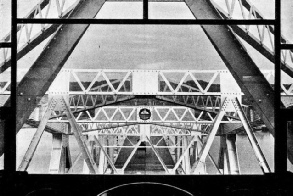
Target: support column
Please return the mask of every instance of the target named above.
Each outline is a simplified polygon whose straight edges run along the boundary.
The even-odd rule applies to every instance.
[[[200,157],[199,155],[202,150],[203,146],[198,140],[201,139],[203,140],[203,136],[201,135],[200,135],[196,142],[197,146],[196,147],[196,157],[194,165],[196,162]],[[206,163],[204,162],[199,162],[196,170],[194,173],[195,174],[206,174]]]
[[[226,137],[226,139],[227,153],[229,161],[230,174],[240,174],[239,164],[237,152],[236,145],[236,134],[227,134]]]
[[[184,168],[184,164],[182,162],[185,158],[186,155],[189,155],[189,151],[194,142],[198,139],[196,138],[198,137],[194,136],[193,137],[182,153],[182,154],[176,163],[174,167],[171,171],[171,173],[175,173],[176,169],[178,173],[181,174],[181,168],[179,168],[180,164],[183,165],[182,168],[183,166],[183,170]],[[186,173],[186,170],[185,171],[184,169],[184,173]]]
[[[220,170],[222,174],[230,174],[230,168],[228,167],[229,163],[229,160],[227,156],[227,152],[226,137],[224,136],[220,136],[220,142],[219,157],[218,161],[219,169]]]
[[[87,135],[88,139],[87,138],[88,142],[85,142],[89,144],[87,145],[88,147],[90,156],[94,158],[93,159],[95,162],[94,153],[94,142],[91,135]],[[88,174],[90,173],[89,169],[85,160],[83,162],[83,174]]]
[[[99,159],[98,170],[98,174],[104,174],[105,169],[106,159],[104,153],[102,151],[101,146],[99,152],[99,156],[100,154]],[[99,136],[99,138],[98,138],[102,146],[103,146],[105,142],[103,141],[105,141],[104,136]]]
[[[176,146],[175,153],[175,157],[176,163],[178,161],[181,155],[180,151],[181,149],[180,150],[181,144],[181,136],[175,136],[175,140],[176,144],[175,142]]]
[[[188,148],[188,151],[184,156],[183,162],[184,168],[186,174],[190,174],[190,151]],[[182,147],[183,152],[187,149],[188,145],[188,141],[187,136],[183,136],[183,149]]]
[[[173,148],[168,148],[172,157],[173,161],[176,162],[176,147],[171,147]],[[169,146],[175,146],[176,144],[176,136],[169,136]]]
[[[69,170],[72,165],[69,149],[69,146],[68,141],[69,137],[65,135],[61,134],[52,134],[52,147],[50,164],[49,169],[49,173],[52,174],[56,174],[61,173],[61,174],[65,173]]]
[[[111,161],[114,162],[114,147],[109,147],[107,151],[108,151],[108,154]],[[115,136],[111,135],[109,135],[108,138],[108,146],[114,146],[114,142]]]
[[[197,147],[197,143],[199,142],[195,141],[191,148],[191,152],[190,163],[191,165],[194,164],[197,158],[197,149],[198,151]]]
[[[62,154],[61,159],[62,157],[61,163],[63,164],[61,168],[62,168],[61,174],[62,173],[68,173],[69,169],[71,168],[73,163],[72,162],[70,150],[69,145],[69,136],[63,134],[62,137],[62,142],[63,140],[62,147]]]
[[[150,138],[151,126],[150,124],[140,124],[139,127],[140,132],[141,136],[141,140],[143,141],[147,141],[147,138]]]

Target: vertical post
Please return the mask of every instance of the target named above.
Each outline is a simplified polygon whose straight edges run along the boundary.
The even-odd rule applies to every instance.
[[[221,137],[220,135],[220,142],[219,157],[218,161],[219,169],[220,170],[222,174],[229,174],[228,160],[227,157],[227,148],[226,144],[225,137],[223,134]]]
[[[279,174],[287,172],[287,154],[293,154],[292,149],[289,148],[293,145],[291,140],[293,139],[291,134],[286,135],[286,129],[284,123],[285,123],[282,119],[283,117],[280,112],[280,106],[282,105],[280,93],[281,95],[281,49],[280,45],[281,41],[281,12],[282,14],[281,5],[281,1],[275,1],[275,27],[276,31],[274,32],[275,58],[275,80],[274,90],[275,98],[274,102],[275,108],[275,119],[274,119],[276,123],[275,127],[277,131],[275,135],[275,162],[275,173]],[[291,164],[293,161],[291,158],[293,156],[289,156]],[[287,151],[288,149],[289,153],[286,153]]]
[[[62,148],[62,134],[52,134],[52,147],[50,163],[49,169],[49,173],[52,174],[57,174],[62,170],[60,166],[63,164],[61,164]]]
[[[182,163],[182,169],[185,171],[183,172],[187,174],[186,162],[186,158],[185,154],[182,153],[186,150],[185,145],[185,136],[181,136],[182,140],[181,142],[182,146],[181,145],[180,152],[181,156],[183,156]]]
[[[105,169],[105,165],[106,159],[104,153],[103,153],[101,148],[103,147],[100,147],[99,160],[98,168],[98,172],[99,174],[103,174],[105,170],[103,169]],[[99,136],[99,138],[98,138],[102,146],[104,145],[104,136]]]
[[[93,152],[94,154],[94,141],[92,141],[89,139],[88,138],[89,142],[88,141],[89,145],[89,148],[90,156],[92,156],[94,161],[95,161],[94,156]],[[84,159],[83,168],[83,174],[89,174],[90,172],[86,162],[85,161]],[[91,137],[91,135],[88,135],[88,137]]]
[[[72,166],[72,162],[70,153],[69,142],[69,136],[67,135],[62,134],[62,149],[61,153],[60,168],[59,173],[68,173],[69,170]]]
[[[180,157],[177,161],[173,169],[172,168],[172,173],[175,173],[175,170],[177,170],[181,162],[185,159],[188,154],[189,156],[189,150],[194,143],[197,139],[196,135],[195,137],[194,135],[193,137],[189,143],[184,150],[184,151]],[[189,168],[187,173],[184,167],[183,168],[186,174],[188,173],[189,175],[190,171],[189,173],[190,168]],[[182,165],[184,165],[183,163]]]
[[[143,141],[147,141],[147,138],[150,138],[151,126],[150,124],[140,124],[139,127],[141,140]]]
[[[195,141],[192,147],[192,154],[191,165],[194,164],[195,160],[196,162],[197,156],[197,149],[198,151],[197,147],[197,143],[199,142]]]
[[[176,149],[176,163],[178,161],[180,157],[180,153],[181,141],[181,136],[174,136],[177,138],[176,145],[177,146]]]
[[[184,160],[183,158],[184,163],[185,171],[186,174],[190,174],[190,150],[186,148],[188,148],[188,143],[187,136],[183,136],[183,143],[184,151],[187,149],[188,152],[184,155]]]
[[[143,18],[144,20],[148,20],[148,0],[143,0]]]
[[[236,134],[227,134],[226,137],[226,139],[227,153],[229,161],[230,174],[240,174],[239,164],[237,152],[236,145]]]
[[[114,147],[109,147],[108,150],[109,157],[112,163],[113,161],[114,163]],[[114,146],[114,136],[113,135],[109,135],[108,138],[108,145],[110,146]]]
[[[99,164],[100,155],[101,151],[101,148],[96,144],[96,140],[95,142],[95,154],[94,159],[97,165]],[[98,139],[102,136],[98,135],[98,137],[97,135]]]
[[[196,149],[196,158],[194,164],[193,162],[193,166],[196,162],[200,157],[199,158],[199,153],[201,152],[203,148],[203,144],[200,142],[202,138],[202,135],[201,135],[197,137],[196,146],[197,144]],[[204,162],[199,162],[196,170],[194,173],[195,174],[206,174],[206,163]]]
[[[4,147],[4,170],[9,173],[15,172],[16,168],[16,136],[17,130],[16,126],[17,122],[17,25],[16,21],[17,17],[17,0],[13,0],[11,8],[11,87],[10,106],[3,108],[5,109],[6,117],[0,124],[0,157],[3,152],[3,145]],[[3,129],[4,127],[4,131],[2,131]]]
[[[176,162],[176,147],[173,147],[176,146],[176,141],[175,140],[176,136],[169,136],[169,146],[173,146],[172,148],[168,148],[172,157],[173,161]]]

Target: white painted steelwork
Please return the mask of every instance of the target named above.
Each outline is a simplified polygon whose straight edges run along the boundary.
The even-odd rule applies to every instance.
[[[136,94],[145,95],[156,95],[160,96],[167,95],[177,96],[182,95],[188,95],[197,96],[201,95],[208,96],[219,96],[223,93],[220,89],[211,89],[212,84],[222,86],[220,79],[226,76],[225,74],[232,75],[226,70],[136,70],[114,69],[108,69],[104,70],[98,69],[63,69],[52,84],[50,88],[46,93],[47,94],[92,95],[138,95]],[[147,73],[151,73],[153,72],[157,74],[151,76],[158,85],[158,90],[155,86],[154,90],[150,90],[150,86],[148,91],[144,93],[143,91],[139,92],[139,85],[147,85],[149,82],[148,77],[143,78],[133,80],[133,73],[139,73],[143,75]],[[0,82],[3,83],[0,89],[0,95],[10,95],[8,88],[10,84],[10,71],[5,72],[0,74]],[[273,84],[274,72],[273,70],[263,70],[262,72],[270,83]],[[27,70],[28,69],[18,69],[18,82],[23,77]],[[291,95],[293,86],[289,92],[283,85],[284,92],[283,95]],[[186,83],[187,81],[193,83],[193,86]],[[136,90],[133,90],[134,85]]]

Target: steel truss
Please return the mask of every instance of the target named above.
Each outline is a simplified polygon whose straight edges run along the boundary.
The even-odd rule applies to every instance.
[[[95,135],[93,141],[86,140],[83,134],[82,126],[88,130],[89,120],[93,125],[91,129],[99,129],[96,121],[99,114],[104,114],[106,122],[115,122],[115,114],[122,116],[122,120],[118,119],[116,124],[132,122],[130,116],[126,117],[123,110],[116,106],[113,114],[108,116],[107,107],[97,108],[94,117],[89,111],[94,108],[114,103],[118,100],[118,95],[129,95],[142,94],[135,89],[130,89],[128,84],[134,72],[126,72],[122,78],[117,80],[111,79],[104,70],[98,71],[93,80],[87,84],[83,83],[76,71],[68,71],[79,89],[70,90],[70,81],[68,81],[68,95],[72,95],[67,104],[67,98],[59,99],[60,103],[54,106],[54,102],[50,103],[48,109],[40,123],[33,139],[19,169],[26,170],[47,123],[63,122],[69,124],[81,150],[81,154],[85,161],[88,173],[106,173],[108,163],[113,173],[121,173],[114,165],[113,149],[108,155],[99,139]],[[19,92],[22,97],[19,102],[24,107],[18,115],[18,131],[29,117],[32,111],[38,103],[34,103],[38,96],[43,96],[89,25],[83,25],[78,29],[74,29],[73,25],[51,25],[47,26],[41,25],[41,33],[37,32],[34,37],[32,31],[33,25],[25,24],[19,26],[19,41],[23,30],[26,32],[26,40],[24,45],[19,45],[19,59],[56,31],[46,48],[19,84]],[[178,122],[212,124],[212,126],[206,126],[208,135],[207,141],[203,145],[199,145],[200,151],[195,147],[194,163],[190,164],[188,153],[194,142],[203,143],[200,137],[194,136],[190,138],[186,135],[179,141],[184,149],[176,149],[175,161],[175,167],[169,170],[156,150],[156,146],[150,142],[150,138],[145,137],[167,173],[180,173],[179,168],[185,174],[205,173],[205,159],[221,122],[232,123],[241,121],[247,133],[262,168],[264,172],[271,172],[260,150],[249,123],[237,98],[231,99],[238,115],[231,119],[225,110],[228,98],[220,108],[219,99],[207,98],[207,103],[211,102],[211,107],[206,104],[202,108],[208,115],[209,123],[202,119],[203,112],[196,116],[191,108],[182,109],[184,115],[178,116],[174,110],[181,108],[158,106],[154,109],[159,119],[150,122],[155,123],[164,122],[172,126]],[[145,95],[168,96],[186,95],[191,96],[222,96],[221,92],[211,92],[210,88],[220,72],[215,73],[205,88],[197,79],[194,72],[182,72],[182,76],[179,81],[174,81],[167,75],[172,75],[172,71],[153,71],[158,79],[158,87],[157,91],[144,92]],[[260,97],[261,103],[264,99],[265,104],[259,103],[254,104],[269,129],[274,133],[273,114],[271,104],[272,97],[264,97],[265,93],[255,94],[251,93],[251,86],[241,79],[247,75],[237,72],[237,66],[229,61],[223,48],[213,34],[213,29],[203,26],[204,30],[232,73],[238,83],[242,88],[245,94],[249,94],[251,99],[256,100]],[[253,37],[251,26],[240,27],[236,28],[230,27],[225,30],[231,29],[270,60],[273,61],[274,47],[272,40],[274,27],[256,25],[258,37]],[[52,163],[50,167],[50,172],[70,172],[76,161],[72,163],[68,149],[68,136],[62,132],[53,136]],[[64,10],[65,1],[56,0],[56,6],[59,18],[66,17],[94,17],[104,3],[104,1],[77,2]],[[226,165],[225,159],[231,160],[235,164],[224,167],[230,167],[229,171],[239,173],[236,154],[229,151],[236,152],[233,139],[226,137],[226,144],[222,146],[228,151],[224,159]],[[244,8],[248,10],[248,18],[258,19],[263,18],[257,9],[246,0],[238,0],[242,17],[246,19]],[[47,7],[45,18],[49,16],[51,1],[44,0],[34,8],[27,18],[43,18],[43,13]],[[251,73],[247,73],[248,77],[252,77],[271,93],[267,80],[265,81],[258,69],[254,69]],[[50,62],[55,49],[66,44],[62,43],[69,34],[71,39],[60,57],[54,62]],[[232,4],[226,1],[227,14],[218,7],[224,17],[231,18],[235,9],[236,1],[232,0]],[[206,18],[205,14],[200,12],[196,13],[197,7],[194,7],[194,1],[186,1],[193,14],[200,18]],[[291,77],[291,69],[286,63],[288,51],[282,53],[283,61],[283,70]],[[1,72],[5,71],[9,66],[8,50],[4,49],[4,62],[1,66]],[[100,155],[98,164],[93,155],[96,144],[100,149]],[[43,68],[50,67],[54,66],[52,71],[47,73],[39,71]],[[7,82],[1,90],[3,94],[9,94]],[[96,101],[95,92],[102,96],[100,105]],[[214,161],[213,162],[219,173],[226,173]],[[195,87],[185,83],[189,77],[195,83]],[[133,155],[141,143],[142,139],[134,145]],[[218,17],[213,13],[213,9],[209,9],[208,16]],[[134,114],[136,109],[123,107],[129,110],[129,114]],[[284,85],[283,91],[288,95],[292,88],[287,89]],[[200,6],[208,8],[204,1],[199,1]],[[218,115],[214,117],[206,111],[211,110]],[[34,85],[33,77],[42,84]],[[190,121],[184,119],[186,114],[190,114]],[[130,156],[123,167],[125,169],[131,158]],[[186,99],[178,104],[188,105]],[[163,116],[158,109],[167,110]],[[36,77],[40,73],[46,79]],[[109,95],[113,98],[112,102],[107,99]],[[239,56],[245,56],[245,52],[240,52]],[[169,115],[173,115],[173,119],[169,120]],[[224,37],[228,34],[221,32]],[[9,34],[5,39],[9,41]],[[119,129],[120,125],[113,127]],[[104,132],[96,135],[102,136]],[[10,105],[8,100],[5,105]],[[33,89],[27,89],[26,85]],[[251,67],[255,68],[253,62]],[[90,151],[88,145],[92,146]],[[233,46],[237,45],[237,40]],[[291,50],[289,54],[292,58]],[[40,62],[45,64],[40,66]],[[58,109],[51,109],[57,107]]]
[[[205,133],[197,132],[184,129],[176,129],[159,125],[149,125],[149,133],[144,132],[140,127],[146,124],[130,125],[126,127],[118,127],[111,129],[105,129],[98,131],[84,132],[74,116],[66,99],[62,96],[52,96],[49,102],[49,105],[43,117],[27,151],[20,165],[18,170],[24,171],[28,168],[46,125],[56,109],[65,111],[72,131],[66,132],[53,133],[53,140],[49,173],[72,173],[77,162],[83,160],[85,164],[83,173],[116,174],[123,174],[129,163],[138,149],[141,148],[141,142],[148,142],[149,146],[143,148],[151,148],[154,153],[163,167],[166,174],[206,174],[205,158],[208,156],[219,174],[239,174],[240,172],[237,160],[237,155],[235,141],[226,139],[226,148],[223,152],[229,155],[224,158],[229,160],[230,166],[229,170],[222,168],[220,162],[218,167],[218,165],[208,151],[218,129],[220,123],[226,112],[232,111],[227,109],[232,103],[239,116],[247,132],[250,141],[254,149],[261,166],[265,172],[270,172],[269,168],[253,134],[252,130],[240,104],[236,98],[232,99],[226,98],[221,108],[212,125],[204,128],[208,129]],[[69,152],[68,133],[73,133],[81,151],[79,156],[73,162]],[[126,148],[133,149],[122,168],[116,168],[115,162],[121,150]],[[170,153],[174,162],[173,166],[166,166],[157,149],[167,148]],[[133,143],[127,138],[130,136],[136,136],[140,138],[137,143]],[[161,139],[155,143],[150,142],[150,138],[155,136],[161,136]],[[131,145],[127,146],[123,145],[125,140],[129,140]],[[167,145],[159,145],[163,139]],[[205,144],[202,139],[203,136],[207,136]]]
[[[253,133],[253,130],[250,125],[249,122],[245,116],[240,104],[237,98],[226,98],[226,99],[221,108],[217,116],[215,123],[210,128],[209,133],[207,139],[200,152],[198,158],[192,166],[191,169],[191,173],[201,173],[201,168],[204,163],[216,134],[220,124],[220,122],[224,115],[226,108],[229,106],[227,105],[232,103],[241,120],[249,139],[259,163],[260,166],[265,173],[269,173],[271,172],[268,164],[263,154]],[[220,160],[228,159],[230,161],[224,161],[224,165],[228,163],[231,164],[223,167],[229,167],[229,171],[232,171],[232,173],[239,173],[239,169],[235,144],[235,140],[227,140],[230,141],[226,143],[226,149],[223,151],[228,151],[223,153],[227,155],[224,159],[220,158]],[[233,152],[229,152],[229,150]]]

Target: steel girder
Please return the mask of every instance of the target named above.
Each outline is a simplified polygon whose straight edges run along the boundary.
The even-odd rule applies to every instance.
[[[273,90],[257,66],[247,52],[244,47],[229,27],[225,25],[202,25],[202,28],[231,73],[242,90],[249,98],[252,102],[252,104],[259,114],[273,135],[274,135],[274,94]],[[187,5],[195,17],[199,19],[205,19],[210,18],[217,19],[221,18],[219,14],[210,1],[196,0],[186,0]]]
[[[17,94],[18,94],[17,101],[17,118],[16,131],[18,132],[38,103],[37,102],[37,98],[43,96],[63,66],[89,26],[89,24],[65,24],[60,26],[55,34],[27,73],[19,84]],[[86,1],[80,1],[79,3],[71,13],[69,17],[72,18],[94,18],[105,2],[104,0],[88,0]],[[3,138],[0,138],[0,157],[3,153]],[[10,98],[5,104],[5,106],[10,106]],[[1,128],[0,133],[5,132]]]
[[[249,98],[253,106],[258,113],[273,136],[275,135],[274,124],[274,92],[270,85],[264,77],[244,47],[238,39],[231,28],[225,25],[202,25],[202,29],[215,48],[218,53],[242,90]],[[186,3],[194,16],[199,19],[220,19],[221,17],[210,1],[200,0],[186,0]],[[292,149],[293,144],[288,143],[288,154],[293,154]],[[290,163],[293,163],[292,156],[289,156]]]

